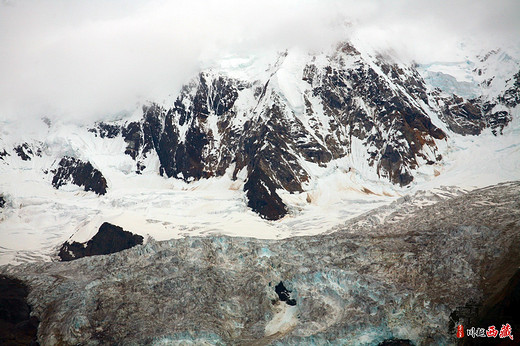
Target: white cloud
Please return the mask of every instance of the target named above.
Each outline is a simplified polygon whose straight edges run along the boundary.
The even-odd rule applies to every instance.
[[[518,19],[520,2],[514,0],[432,1],[402,0],[390,1],[288,0],[240,1],[236,0],[166,1],[82,1],[53,0],[44,2],[33,0],[13,0],[0,3],[0,118],[32,119],[44,115],[80,121],[93,121],[132,107],[141,100],[162,100],[178,90],[181,84],[197,71],[201,57],[208,59],[232,52],[278,50],[294,46],[303,46],[309,49],[321,49],[351,34],[380,49],[396,49],[409,58],[419,60],[452,58],[461,38],[472,39],[486,47],[512,42],[520,30]],[[354,23],[350,29],[344,25],[347,21]]]

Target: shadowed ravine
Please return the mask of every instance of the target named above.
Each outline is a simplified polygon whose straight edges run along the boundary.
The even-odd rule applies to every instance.
[[[481,189],[421,207],[408,197],[352,220],[333,233],[311,237],[302,237],[279,240],[265,240],[225,237],[195,237],[159,242],[150,240],[145,244],[115,254],[83,258],[70,262],[39,263],[0,267],[0,273],[18,278],[30,286],[28,301],[35,316],[39,318],[38,341],[43,344],[147,344],[186,340],[212,344],[350,344],[377,344],[389,339],[409,340],[416,344],[429,343],[452,344],[458,342],[449,328],[449,316],[456,308],[472,302],[479,304],[503,289],[520,265],[520,183],[514,182]],[[493,321],[497,325],[512,321]]]

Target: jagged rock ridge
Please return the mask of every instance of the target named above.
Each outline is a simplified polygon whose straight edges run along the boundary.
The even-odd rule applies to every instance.
[[[41,156],[41,149],[37,147],[33,147],[27,143],[24,143],[17,146],[13,149],[23,161],[30,161],[31,159],[34,155],[42,157]],[[4,149],[4,155],[7,154]]]
[[[11,155],[4,149],[1,151],[0,152],[0,159],[3,160],[4,160],[4,157],[9,156]]]
[[[367,164],[376,176],[402,186],[410,184],[414,179],[414,170],[423,165],[432,165],[443,160],[439,145],[443,146],[448,134],[432,122],[432,113],[452,132],[465,135],[478,135],[486,128],[490,128],[498,135],[511,119],[511,108],[517,105],[520,72],[507,82],[509,86],[500,96],[493,98],[482,96],[469,100],[437,89],[430,90],[414,65],[404,65],[382,55],[374,56],[362,53],[349,43],[343,43],[329,55],[306,56],[303,62],[294,63],[293,54],[285,52],[271,68],[265,80],[244,81],[212,70],[203,72],[185,86],[171,108],[167,109],[155,104],[144,107],[142,120],[126,124],[120,129],[108,124],[99,124],[99,135],[110,137],[121,133],[127,144],[126,153],[135,159],[138,173],[144,168],[143,160],[152,151],[157,153],[160,161],[160,174],[188,181],[222,175],[233,165],[235,178],[242,169],[247,170],[247,180],[244,188],[250,207],[265,218],[274,220],[284,216],[288,211],[276,190],[281,189],[291,192],[302,192],[311,175],[305,166],[306,162],[325,165],[332,160],[346,157],[352,161],[353,168]],[[482,91],[493,82],[484,81],[481,86]],[[292,75],[288,78],[286,71],[290,67]],[[293,90],[283,85],[293,83]]]

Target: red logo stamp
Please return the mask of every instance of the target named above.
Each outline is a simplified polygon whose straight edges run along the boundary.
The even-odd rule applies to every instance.
[[[463,325],[458,325],[457,330],[457,335],[456,333],[457,338],[463,338],[464,336],[464,332]]]

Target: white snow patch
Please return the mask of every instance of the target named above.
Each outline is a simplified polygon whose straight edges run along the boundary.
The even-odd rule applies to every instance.
[[[281,302],[275,307],[276,311],[272,319],[272,320],[267,323],[265,327],[265,335],[270,336],[278,333],[283,334],[288,332],[297,325],[298,321],[297,314],[298,308],[295,306],[290,306],[284,303],[285,302]]]

